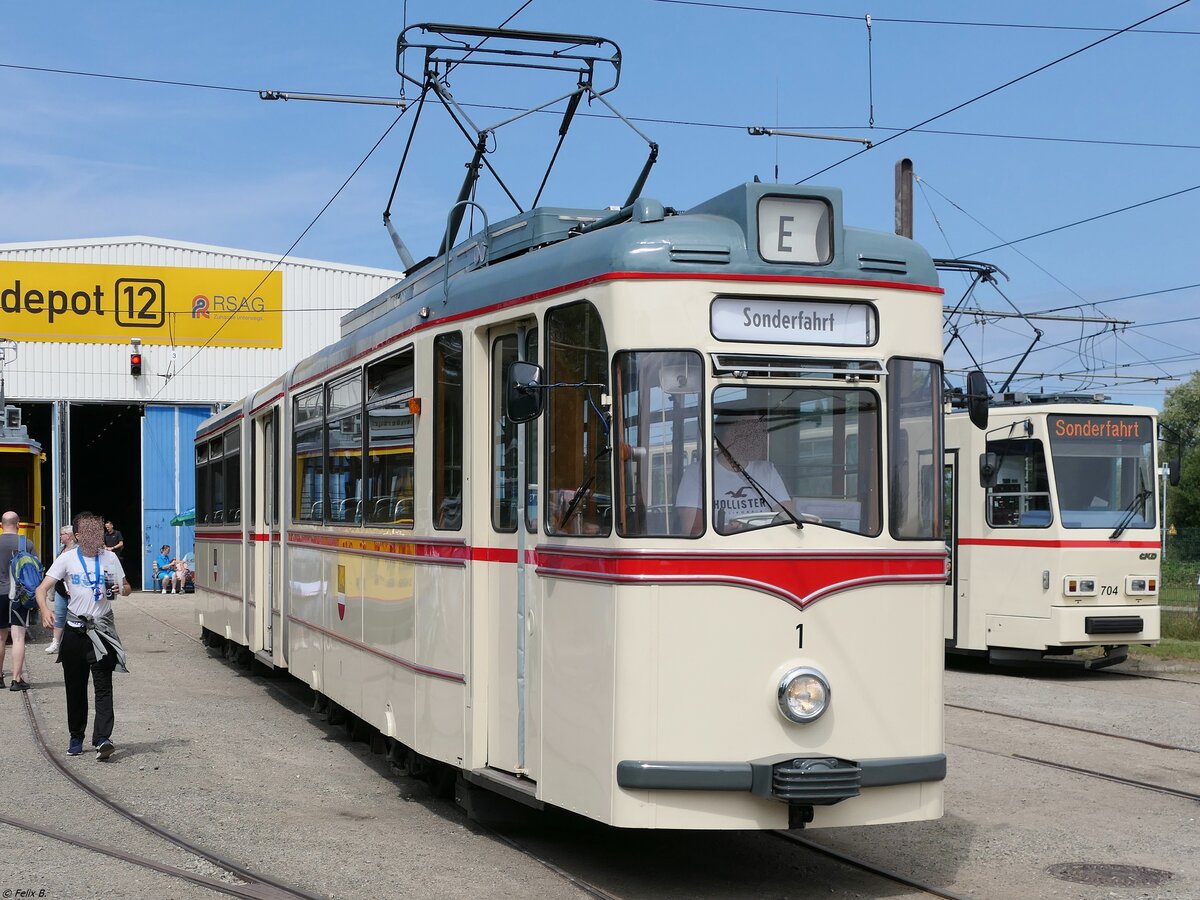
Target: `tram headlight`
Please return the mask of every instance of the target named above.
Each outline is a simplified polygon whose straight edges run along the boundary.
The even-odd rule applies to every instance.
[[[780,681],[777,697],[781,713],[789,720],[799,723],[807,723],[817,720],[829,707],[831,692],[828,680],[820,671],[806,666],[789,671]]]

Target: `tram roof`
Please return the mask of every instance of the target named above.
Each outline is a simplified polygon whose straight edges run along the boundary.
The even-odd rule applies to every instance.
[[[457,244],[449,253],[419,263],[400,284],[342,317],[342,339],[295,366],[288,385],[300,384],[379,345],[390,336],[493,305],[558,289],[614,273],[663,273],[708,275],[793,276],[852,283],[891,283],[937,287],[937,272],[929,255],[918,243],[898,235],[844,226],[840,188],[745,183],[681,213],[645,197],[621,211],[544,207],[487,226],[486,266],[477,264],[484,254],[484,230]],[[829,206],[832,255],[827,263],[806,265],[768,262],[758,255],[758,208],[764,198],[818,199]]]

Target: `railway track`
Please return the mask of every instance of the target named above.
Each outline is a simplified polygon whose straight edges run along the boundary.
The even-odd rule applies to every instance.
[[[850,867],[876,876],[893,883],[918,890],[928,895],[949,900],[967,900],[966,896],[954,893],[944,888],[928,884],[885,867],[871,863],[861,858],[826,847],[807,837],[788,831],[771,832],[779,838],[840,862]]]
[[[1009,759],[1013,759],[1084,776],[1196,802],[1200,802],[1200,793],[1080,766],[1055,761],[1019,752],[1009,752],[947,740],[948,745]],[[1162,750],[1193,754],[1200,754],[1198,749],[1106,732],[1080,726],[1054,722],[1041,719],[946,702],[945,707],[977,714],[996,717],[1096,736],[1111,740]]]
[[[1104,737],[1161,749],[1200,754],[1200,749],[1186,747],[1121,735],[1080,726],[1072,725],[1024,716],[953,703],[944,703],[945,708],[954,709],[1030,723]]]
[[[42,731],[28,694],[22,694],[23,707],[34,742],[46,760],[70,783],[127,821],[140,827],[177,848],[202,859],[241,882],[237,883],[218,880],[93,840],[1,814],[0,823],[53,840],[68,844],[230,896],[255,900],[286,900],[291,897],[306,900],[318,900],[319,896],[253,870],[236,861],[196,844],[181,836],[144,818],[73,772],[51,750]]]

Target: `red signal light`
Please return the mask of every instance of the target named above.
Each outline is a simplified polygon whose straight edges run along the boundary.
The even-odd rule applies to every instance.
[[[142,354],[139,352],[133,352],[130,357],[130,374],[133,376],[140,376],[142,373]]]

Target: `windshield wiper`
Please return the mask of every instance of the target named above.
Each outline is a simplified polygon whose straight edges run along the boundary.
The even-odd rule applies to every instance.
[[[737,473],[742,476],[755,491],[763,502],[769,507],[773,506],[793,522],[799,530],[804,528],[803,522],[779,500],[772,495],[755,479],[750,475],[719,438],[714,435],[714,440],[721,453]]]
[[[1139,481],[1140,489],[1125,510],[1125,514],[1108,539],[1112,540],[1118,538],[1128,527],[1137,514],[1139,509],[1151,495],[1152,491],[1146,487],[1140,469],[1139,472]]]

